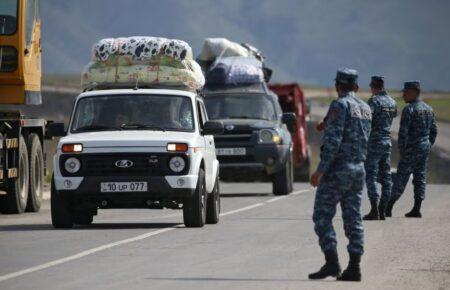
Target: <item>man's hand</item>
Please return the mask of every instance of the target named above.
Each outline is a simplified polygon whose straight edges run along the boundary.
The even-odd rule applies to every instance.
[[[320,184],[321,179],[323,175],[323,173],[318,171],[316,171],[312,174],[310,182],[313,187],[318,187]]]
[[[326,122],[322,121],[318,123],[317,122],[316,129],[316,130],[320,132],[323,131],[324,131],[325,127],[325,123]]]

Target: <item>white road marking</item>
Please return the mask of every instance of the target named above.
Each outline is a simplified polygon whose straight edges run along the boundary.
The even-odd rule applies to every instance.
[[[264,205],[264,203],[258,203],[249,206],[234,210],[230,211],[220,214],[220,216],[225,216],[230,215],[241,212],[256,208]]]
[[[314,189],[312,186],[311,188],[300,190],[292,192],[291,195],[295,195],[294,196],[304,193],[308,192]]]
[[[280,196],[278,197],[277,197],[270,199],[264,202],[268,203],[271,203],[279,200],[282,199],[286,198],[288,196]]]
[[[180,227],[181,226],[174,226],[166,228],[160,229],[130,238],[106,244],[101,246],[86,250],[79,253],[32,267],[0,276],[0,282],[38,271],[42,270],[79,259],[96,253],[102,251],[115,247],[126,244],[138,241],[167,232],[172,231]],[[264,205],[270,203],[289,197],[289,196],[283,196],[279,197],[276,197],[263,202],[258,203],[238,209],[230,211],[220,214],[220,216],[226,216],[250,210]],[[290,196],[295,195],[293,196],[310,191],[312,189],[305,189],[292,192]]]
[[[77,254],[59,259],[46,263],[33,267],[25,269],[15,272],[0,276],[0,281],[4,281],[10,279],[27,274],[48,268],[55,266],[75,260],[101,251],[125,244],[137,241],[166,232],[171,231],[176,229],[176,227],[171,227],[154,231],[134,237],[103,245],[98,247],[83,251]]]

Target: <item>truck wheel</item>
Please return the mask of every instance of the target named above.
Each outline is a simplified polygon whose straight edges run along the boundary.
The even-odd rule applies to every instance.
[[[20,135],[19,142],[19,158],[18,177],[7,181],[7,193],[3,198],[1,205],[1,212],[7,214],[17,214],[22,213],[25,211],[27,204],[29,188],[29,165],[28,152],[26,144],[24,138]]]
[[[197,187],[195,191],[193,196],[188,200],[187,200],[183,206],[183,215],[184,223],[186,227],[203,227],[205,223],[206,218],[206,214],[207,196],[205,186],[205,177],[204,170],[200,168],[199,173]]]
[[[92,224],[93,220],[93,215],[92,215],[88,212],[77,212],[73,214],[73,220],[74,224],[84,225],[88,225]]]
[[[215,184],[213,191],[208,198],[207,204],[206,215],[206,223],[209,224],[217,224],[219,221],[221,205],[220,200],[220,191],[219,178],[217,178]]]
[[[67,200],[62,197],[56,189],[54,184],[54,180],[52,180],[51,189],[51,212],[52,224],[54,228],[72,228],[74,223],[70,210],[70,204]]]
[[[40,140],[37,134],[30,134],[29,139],[29,157],[30,175],[28,200],[27,204],[26,211],[33,212],[38,212],[41,206],[43,195],[44,166],[43,152]]]
[[[310,160],[309,158],[305,160],[305,161],[300,168],[295,169],[295,181],[304,182],[309,182],[310,178]]]
[[[273,194],[276,195],[288,195],[293,189],[293,168],[292,157],[291,154],[285,163],[284,167],[280,171],[275,174],[273,182]]]

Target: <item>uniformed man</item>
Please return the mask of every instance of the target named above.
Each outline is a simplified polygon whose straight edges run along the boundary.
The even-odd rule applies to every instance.
[[[403,109],[400,124],[400,128],[398,138],[398,146],[400,154],[400,158],[394,183],[391,198],[386,211],[386,216],[392,216],[392,209],[396,201],[400,198],[404,191],[411,174],[413,174],[414,196],[415,200],[413,209],[404,216],[418,218],[422,217],[421,210],[421,204],[425,197],[426,173],[426,164],[430,150],[436,139],[437,133],[437,129],[434,114],[432,108],[420,99],[420,81],[409,81],[404,83],[403,98],[408,105]]]
[[[363,228],[360,210],[362,191],[364,186],[365,174],[364,163],[370,131],[371,121],[371,111],[369,106],[355,95],[358,89],[357,79],[358,75],[356,71],[351,69],[338,69],[335,81],[335,85],[339,98],[333,101],[327,114],[323,140],[323,149],[321,153],[321,160],[316,172],[311,176],[311,183],[314,187],[318,187],[316,194],[313,217],[315,231],[319,238],[319,243],[326,259],[325,265],[317,272],[309,275],[309,279],[321,279],[332,276],[344,281],[361,281],[360,261],[363,253]],[[342,275],[338,259],[336,235],[332,223],[338,202],[341,204],[345,233],[349,241],[348,250],[350,257],[349,265]]]
[[[385,89],[383,76],[372,76],[370,85],[372,96],[368,102],[372,112],[372,121],[371,130],[368,147],[367,158],[365,162],[366,178],[366,183],[368,195],[371,205],[371,209],[369,213],[363,217],[364,220],[385,220],[385,212],[388,201],[389,202],[392,188],[391,169],[390,161],[392,144],[391,139],[391,128],[393,119],[397,114],[397,108],[395,100],[390,97]],[[381,183],[382,187],[381,200],[376,185],[377,181]]]

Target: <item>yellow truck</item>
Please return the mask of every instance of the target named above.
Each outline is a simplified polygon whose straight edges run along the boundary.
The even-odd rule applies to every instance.
[[[5,213],[21,213],[25,211],[37,212],[40,208],[43,194],[43,182],[45,169],[44,154],[44,141],[46,130],[64,130],[63,125],[54,123],[51,127],[46,120],[37,118],[28,118],[20,113],[20,106],[13,106],[18,109],[6,109],[10,104],[21,105],[38,105],[42,103],[41,90],[41,38],[40,31],[39,0],[0,0],[0,7],[0,212]]]

